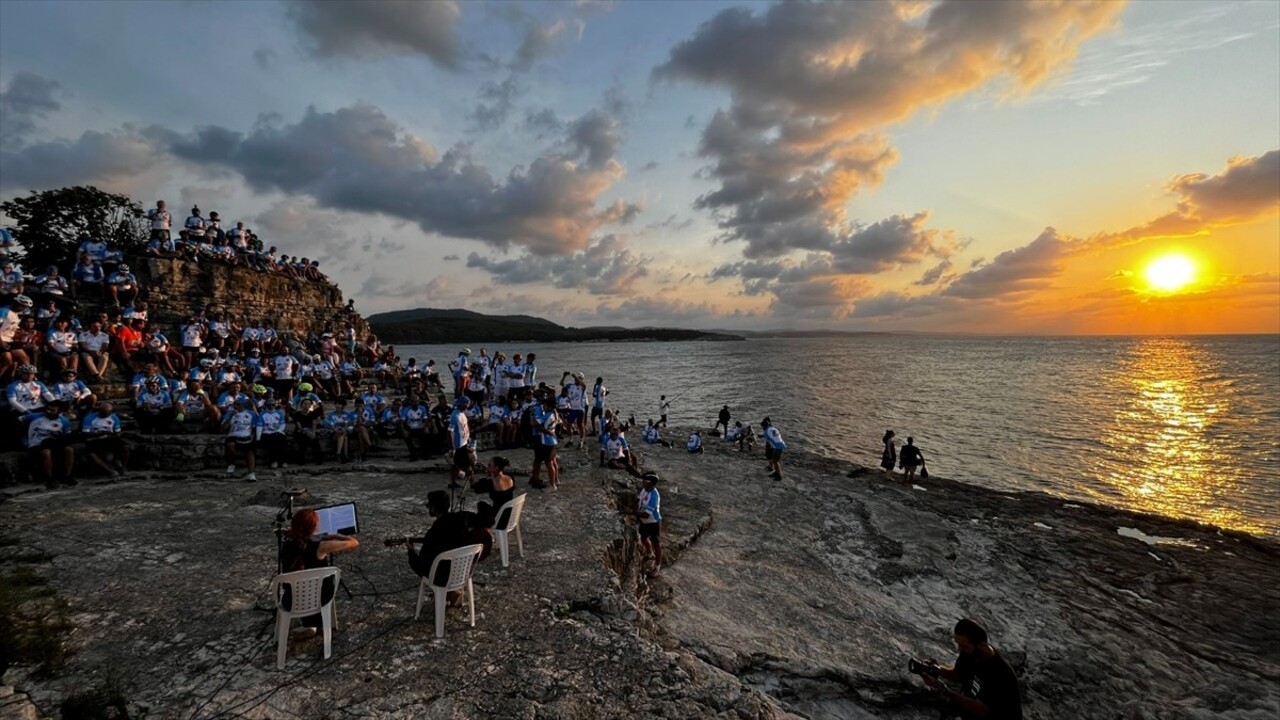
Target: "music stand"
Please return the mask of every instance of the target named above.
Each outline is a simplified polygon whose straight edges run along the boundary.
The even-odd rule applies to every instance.
[[[260,601],[270,587],[271,580],[277,575],[283,573],[282,558],[283,540],[286,528],[291,522],[295,512],[294,502],[296,498],[307,494],[306,488],[290,488],[280,492],[282,506],[273,521],[273,530],[276,537],[276,572],[268,578],[267,585],[255,600],[254,609],[259,610],[274,612],[274,604],[270,607],[260,607]]]

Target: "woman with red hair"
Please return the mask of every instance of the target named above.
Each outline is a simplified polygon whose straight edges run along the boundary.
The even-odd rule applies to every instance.
[[[337,534],[318,536],[319,519],[315,510],[308,508],[295,512],[281,548],[279,560],[281,573],[325,567],[329,556],[336,553],[352,550],[360,546],[359,540],[353,537]],[[306,635],[314,635],[321,624],[321,616],[313,615],[301,619]],[[328,577],[322,587],[322,602],[328,603],[333,597],[335,590],[333,579]],[[291,607],[291,588],[285,584],[280,604],[288,611]]]

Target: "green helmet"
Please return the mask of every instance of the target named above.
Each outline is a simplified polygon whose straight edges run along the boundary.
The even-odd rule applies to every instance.
[[[302,392],[312,392],[313,388],[312,384],[304,382],[298,385],[298,390]]]

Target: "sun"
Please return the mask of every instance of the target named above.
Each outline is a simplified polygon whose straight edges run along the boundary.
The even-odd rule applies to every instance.
[[[1153,289],[1163,292],[1173,292],[1181,289],[1194,280],[1196,271],[1196,267],[1193,261],[1185,255],[1179,254],[1167,254],[1156,259],[1146,266],[1144,275],[1148,283]]]

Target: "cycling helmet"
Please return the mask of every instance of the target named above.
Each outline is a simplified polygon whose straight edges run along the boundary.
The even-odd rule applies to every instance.
[[[19,305],[26,307],[33,307],[33,302],[29,296],[23,295],[18,295],[14,298],[14,302]]]
[[[261,384],[256,384],[252,386],[252,392],[256,394],[264,394],[267,392],[267,388]]]
[[[301,392],[310,392],[314,389],[311,383],[304,383],[306,382],[298,384],[298,390]]]
[[[206,357],[200,360],[199,363],[202,368],[211,368],[214,364],[214,359]]]
[[[22,364],[18,369],[19,374],[33,373],[37,373],[37,368],[31,364]]]

